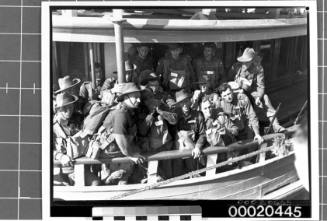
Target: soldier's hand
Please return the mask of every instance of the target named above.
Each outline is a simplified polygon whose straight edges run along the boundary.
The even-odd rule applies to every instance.
[[[72,162],[71,158],[67,155],[62,155],[60,159],[61,164],[64,166],[72,166]]]
[[[148,125],[151,125],[154,119],[153,115],[151,114],[147,115],[147,116],[145,120]]]
[[[137,164],[141,164],[145,162],[145,157],[139,154],[135,154],[132,158],[131,156],[130,158],[133,162]]]
[[[257,141],[259,145],[263,143],[264,139],[263,140],[262,136],[258,135],[255,135],[254,140],[255,141]]]
[[[200,148],[196,147],[192,150],[192,155],[194,159],[199,158],[201,156],[202,152]]]
[[[262,107],[262,103],[260,99],[260,97],[258,97],[255,99],[255,103],[258,107]]]

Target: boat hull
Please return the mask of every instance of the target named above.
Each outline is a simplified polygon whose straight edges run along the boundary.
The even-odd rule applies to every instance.
[[[275,191],[280,191],[285,187],[298,181],[298,176],[294,166],[294,155],[293,153],[286,156],[272,159],[259,163],[251,165],[238,169],[216,174],[210,177],[201,177],[176,181],[172,183],[148,190],[134,193],[118,200],[203,200],[226,199],[261,199],[266,198]],[[54,186],[54,199],[61,200],[110,200],[112,197],[144,187],[144,184],[133,184],[135,185],[115,186],[102,186],[72,187]],[[287,192],[283,194],[283,199],[287,198]],[[301,189],[302,186],[297,187]]]

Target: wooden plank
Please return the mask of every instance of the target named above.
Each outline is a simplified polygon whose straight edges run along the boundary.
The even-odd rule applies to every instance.
[[[81,165],[76,165],[74,166],[75,180],[75,186],[80,186],[78,187],[85,186],[85,165],[83,164],[79,164]]]
[[[215,165],[217,162],[218,154],[209,154],[211,155],[207,155],[207,162],[206,167],[209,167]],[[212,176],[216,173],[216,169],[217,168],[206,171],[206,176]]]
[[[148,164],[148,175],[147,173],[148,179],[148,184],[156,183],[157,182],[157,178],[158,162],[160,161],[150,161]]]

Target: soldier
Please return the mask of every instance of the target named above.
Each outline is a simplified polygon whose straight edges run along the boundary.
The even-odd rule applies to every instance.
[[[276,112],[270,101],[270,100],[267,94],[265,94],[264,73],[263,68],[260,63],[260,59],[252,48],[246,48],[243,53],[243,55],[237,58],[238,62],[233,65],[229,73],[230,78],[234,77],[234,79],[249,97],[253,104],[256,112],[261,120],[265,120],[266,117],[270,121],[272,121],[274,116]],[[273,123],[273,128],[275,132],[280,132],[285,131],[285,127],[281,127],[276,117]]]
[[[95,100],[99,100],[100,92],[105,78],[103,72],[103,70],[100,64],[99,63],[95,63],[94,65],[95,83],[95,87],[92,86],[92,82],[90,81],[84,81],[80,87],[79,96],[83,98],[85,100],[90,101]]]
[[[162,84],[164,88],[167,92],[172,93],[185,88],[186,91],[191,91],[194,74],[189,59],[185,56],[180,56],[183,50],[179,44],[169,44],[169,50],[171,54],[171,57],[163,58],[159,60],[156,72],[158,76],[162,77]]]
[[[202,112],[191,109],[191,105],[190,94],[182,90],[176,93],[176,107],[178,115],[177,132],[177,139],[176,146],[179,150],[192,149],[192,156],[196,159],[200,157],[204,146],[206,142],[205,129],[205,124],[204,117]],[[174,171],[177,173],[174,175],[179,175],[184,172],[188,172],[196,169],[196,161],[192,159],[187,159],[183,162],[184,161],[178,159],[174,162],[175,164]]]
[[[240,140],[252,138],[254,132],[254,140],[258,140],[258,143],[262,143],[264,139],[260,136],[259,127],[259,123],[255,112],[248,98],[244,93],[234,94],[231,87],[228,83],[223,83],[218,89],[222,99],[219,103],[218,107],[220,107],[224,112],[224,113],[228,114],[233,123],[239,128],[239,133],[236,140]]]
[[[78,87],[81,81],[80,79],[76,78],[72,79],[69,75],[67,75],[62,78],[59,78],[58,80],[59,90],[55,91],[54,94],[56,95],[66,92],[77,97],[78,97],[78,99],[74,106],[74,114],[77,119],[77,117],[81,118],[78,120],[82,122],[84,117],[86,114],[86,112],[84,108],[87,106],[87,100],[79,96],[79,89]],[[56,106],[56,101],[54,101],[54,106]]]
[[[224,79],[224,67],[222,61],[214,56],[216,48],[216,45],[213,43],[205,43],[204,46],[203,53],[203,57],[200,58],[195,61],[194,65],[194,69],[196,73],[197,77],[197,79],[203,79],[208,82],[210,90],[214,90],[216,88],[221,84]]]
[[[54,178],[55,182],[58,181],[64,181],[64,183],[74,183],[74,177],[72,165],[72,160],[83,155],[85,151],[88,144],[88,138],[84,138],[80,136],[81,122],[76,121],[73,116],[74,109],[74,105],[78,101],[78,97],[65,92],[56,95],[56,113],[53,120],[53,134],[55,146],[54,153],[54,160],[60,161],[63,167],[62,174],[55,172],[57,173]],[[85,171],[86,185],[99,185],[99,181],[97,177],[90,172],[90,167],[87,168],[89,169]]]
[[[118,152],[126,156],[132,160],[131,162],[117,163],[110,163],[109,167],[111,174],[106,181],[107,184],[117,183],[122,184],[127,184],[129,177],[132,175],[134,167],[134,163],[139,164],[144,163],[144,157],[138,152],[140,152],[139,148],[136,144],[136,138],[137,126],[135,120],[135,115],[134,110],[138,107],[140,103],[140,99],[141,95],[140,90],[134,83],[123,83],[119,85],[119,90],[118,101],[120,102],[115,110],[111,111],[106,118],[103,123],[105,130],[108,135],[108,144],[106,148],[105,155],[109,155],[112,153]],[[117,170],[120,174],[114,182],[112,179]]]
[[[172,107],[174,102],[167,93],[164,92],[160,86],[158,77],[152,70],[146,70],[142,72],[140,78],[141,84],[145,87],[142,93],[143,109],[138,109],[138,126],[140,138],[144,141],[143,146],[146,151],[155,152],[167,150],[171,150],[173,146],[173,138],[170,132],[170,128],[177,123],[177,115],[174,111]],[[167,160],[159,162],[159,169],[161,169],[160,173],[164,178],[168,178],[172,177],[171,161]]]
[[[136,71],[137,77],[139,77],[142,71],[147,70],[154,70],[153,65],[153,60],[151,56],[149,54],[150,49],[149,49],[148,45],[144,44],[141,44],[137,46],[137,56],[136,56],[131,59],[131,63],[136,66]],[[139,79],[136,79],[137,82],[135,83],[140,84]]]
[[[230,120],[228,115],[224,113],[221,109],[219,111],[215,111],[212,106],[209,95],[202,98],[201,106],[201,110],[204,116],[206,125],[206,132],[207,140],[211,146],[226,146],[230,144],[236,140],[235,138],[238,134],[238,127]]]

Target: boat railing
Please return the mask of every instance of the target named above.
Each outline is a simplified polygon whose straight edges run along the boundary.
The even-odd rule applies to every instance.
[[[277,133],[273,134],[263,135],[264,141],[260,146],[257,141],[249,141],[251,140],[239,141],[231,144],[227,146],[214,146],[208,147],[203,149],[203,155],[207,157],[206,168],[211,167],[217,163],[218,155],[224,153],[233,153],[238,152],[244,150],[258,150],[258,148],[264,149],[262,147],[272,146],[275,140],[279,138],[283,138],[286,136],[284,134]],[[145,157],[148,163],[147,173],[148,183],[153,183],[157,182],[157,177],[158,167],[159,161],[164,160],[183,159],[192,157],[192,150],[171,150],[169,151],[164,151],[153,154],[144,154]],[[82,157],[74,159],[75,186],[85,186],[85,165],[105,164],[109,164],[112,162],[119,163],[125,162],[132,160],[127,157],[118,157],[110,158],[94,159],[86,157]],[[266,151],[258,153],[257,161],[260,162],[265,161],[266,157]],[[216,168],[212,168],[214,169],[206,170],[206,176],[213,176],[216,172]],[[54,161],[54,168],[61,168],[62,166],[59,161]]]

